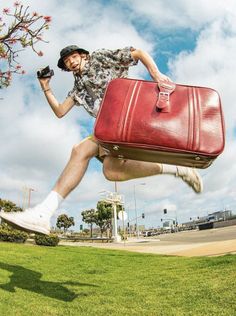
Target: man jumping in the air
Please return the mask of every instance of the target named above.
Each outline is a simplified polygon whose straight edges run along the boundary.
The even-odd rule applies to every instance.
[[[28,209],[23,212],[13,213],[1,212],[0,215],[2,219],[23,229],[35,232],[46,234],[50,234],[50,219],[61,203],[73,189],[77,187],[85,173],[89,162],[93,157],[97,157],[103,164],[103,172],[106,178],[111,181],[124,181],[137,178],[163,174],[171,174],[181,179],[186,183],[197,193],[202,192],[202,182],[198,173],[193,169],[185,167],[155,163],[130,160],[122,160],[112,157],[107,150],[101,147],[96,140],[92,134],[73,147],[71,156],[64,170],[52,190],[42,203],[38,204],[34,208]],[[50,78],[43,79],[39,79],[43,91],[50,106],[57,117],[60,118],[67,114],[74,105],[82,105],[88,112],[91,116],[96,117],[106,86],[111,80],[116,78],[127,77],[129,67],[137,64],[139,60],[144,64],[154,81],[171,81],[168,77],[161,73],[152,58],[144,51],[130,47],[114,50],[101,49],[94,52],[90,55],[88,51],[75,45],[71,45],[61,50],[58,62],[58,66],[61,70],[72,72],[75,80],[74,86],[63,103],[59,103],[53,93],[49,85]]]

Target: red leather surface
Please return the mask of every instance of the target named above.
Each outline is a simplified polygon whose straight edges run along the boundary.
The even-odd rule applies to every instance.
[[[107,142],[115,144],[124,144],[137,147],[159,149],[165,149],[177,151],[185,151],[198,153],[206,155],[216,156],[220,154],[224,147],[224,123],[220,100],[218,93],[213,89],[202,87],[197,87],[177,84],[169,99],[169,112],[163,112],[157,108],[159,92],[157,83],[151,81],[147,81],[130,79],[115,79],[110,82],[108,86],[97,118],[95,124],[94,134],[97,139],[102,142]]]

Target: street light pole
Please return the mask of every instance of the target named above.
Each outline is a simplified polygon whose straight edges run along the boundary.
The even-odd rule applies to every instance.
[[[178,221],[177,216],[177,212],[175,209],[175,223],[176,231],[178,231]]]
[[[113,205],[114,219],[114,229],[113,233],[114,239],[115,241],[119,241],[118,237],[117,226],[117,207],[116,202],[113,202],[112,205]]]
[[[31,194],[32,191],[36,191],[32,188],[28,188],[28,208],[30,208]]]
[[[134,186],[134,197],[135,211],[136,225],[136,229],[135,230],[137,238],[138,236],[139,238],[138,229],[138,224],[137,213],[136,202],[136,198],[135,183]]]
[[[24,211],[27,207],[30,208],[31,196],[32,191],[36,191],[36,190],[30,187],[24,186],[23,189],[23,195],[22,208]]]
[[[114,201],[113,205],[114,221],[114,225],[113,227],[114,231],[113,233],[115,241],[118,241],[118,236],[117,225],[118,227],[117,222],[117,205]],[[115,192],[117,195],[118,190],[117,187],[117,183],[115,180]]]
[[[134,184],[134,202],[135,210],[136,226],[136,234],[137,238],[139,238],[139,234],[138,221],[137,211],[136,202],[136,188],[135,190],[136,184]],[[146,185],[146,183],[140,183],[137,185]]]

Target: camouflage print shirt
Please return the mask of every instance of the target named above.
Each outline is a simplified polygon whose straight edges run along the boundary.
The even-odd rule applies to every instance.
[[[112,79],[119,78],[123,78],[128,76],[128,72],[129,66],[136,65],[138,61],[136,61],[132,58],[131,51],[136,49],[130,47],[126,47],[126,48],[114,50],[110,50],[104,49],[98,50],[92,53],[88,61],[85,65],[81,75],[74,74],[75,80],[73,89],[67,94],[75,101],[75,104],[79,106],[82,105],[91,116],[96,117],[102,99],[107,85]]]

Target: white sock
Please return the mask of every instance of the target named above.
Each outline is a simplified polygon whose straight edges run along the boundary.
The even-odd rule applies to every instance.
[[[177,166],[173,165],[166,164],[162,164],[162,174],[171,174],[176,175],[177,171]]]
[[[44,214],[48,214],[46,215],[52,216],[54,212],[58,209],[59,205],[63,202],[64,198],[59,194],[55,191],[51,191],[45,199],[45,200],[36,206],[35,209],[39,210]]]

